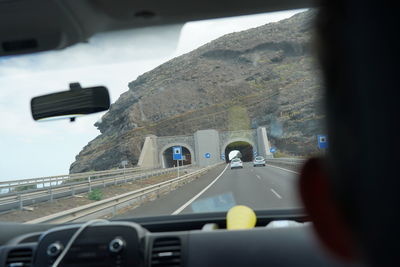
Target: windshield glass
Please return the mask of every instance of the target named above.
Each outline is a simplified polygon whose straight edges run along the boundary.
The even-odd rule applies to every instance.
[[[80,44],[64,50],[21,56],[0,58],[0,115],[2,119],[0,134],[2,148],[0,182],[0,221],[28,222],[102,200],[112,199],[129,192],[147,192],[143,198],[134,194],[102,218],[117,218],[207,212],[226,211],[235,205],[246,205],[256,210],[302,208],[295,186],[299,167],[306,157],[324,152],[327,140],[323,123],[325,116],[321,109],[321,90],[319,70],[315,63],[311,42],[312,26],[316,10],[292,10],[288,11],[185,23],[183,27],[175,27],[174,31],[151,32],[143,39],[129,31],[95,36],[86,44]],[[79,82],[83,87],[106,86],[110,92],[112,105],[108,111],[78,118],[73,122],[62,120],[46,122],[34,122],[30,113],[30,99],[36,96],[68,89],[71,82]],[[242,167],[231,168],[231,162],[244,162]],[[255,160],[266,160],[257,166]]]

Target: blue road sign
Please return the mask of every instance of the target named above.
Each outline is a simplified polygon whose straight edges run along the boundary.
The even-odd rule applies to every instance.
[[[174,146],[173,149],[173,160],[183,160],[182,151],[182,147],[180,146]]]
[[[221,159],[224,160],[225,160],[225,154],[223,152],[221,155]]]
[[[211,158],[211,154],[209,153],[205,153],[204,156],[206,158]]]
[[[276,148],[275,147],[271,147],[270,150],[271,153],[275,153],[276,152]]]
[[[328,143],[327,136],[325,135],[318,135],[317,138],[318,143],[318,147],[321,149],[325,149],[328,148]]]
[[[256,157],[258,153],[256,152],[258,151],[253,151],[254,158],[255,157]]]

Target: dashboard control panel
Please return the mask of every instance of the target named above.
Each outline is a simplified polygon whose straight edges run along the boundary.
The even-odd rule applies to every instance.
[[[108,222],[106,223],[99,223],[91,225],[82,230],[77,236],[73,237],[79,230],[81,226],[66,226],[58,227],[44,233],[40,238],[33,261],[33,266],[52,266],[64,251],[68,249],[59,265],[60,266],[84,266],[86,267],[95,266],[99,267],[104,266],[112,267],[111,266],[121,267],[126,266],[143,266],[143,258],[141,246],[141,241],[145,234],[145,230],[138,225],[133,223],[123,222]],[[69,247],[68,245],[72,238],[75,238]]]

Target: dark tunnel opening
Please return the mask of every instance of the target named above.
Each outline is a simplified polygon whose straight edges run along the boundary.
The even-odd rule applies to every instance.
[[[172,146],[168,148],[163,152],[163,156],[164,164],[165,168],[169,168],[177,166],[177,161],[175,160],[173,160],[173,148]],[[183,161],[179,161],[179,166],[186,165],[188,165],[192,163],[192,157],[190,152],[186,147],[182,146],[182,149]]]
[[[233,142],[227,145],[225,149],[225,159],[228,164],[229,162],[229,153],[234,150],[239,150],[242,155],[241,160],[244,162],[249,162],[253,160],[253,147],[250,143],[243,141],[235,141],[237,142]]]

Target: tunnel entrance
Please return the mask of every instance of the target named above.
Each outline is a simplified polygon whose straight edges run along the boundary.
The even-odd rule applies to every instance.
[[[241,160],[244,162],[249,162],[253,160],[253,147],[250,143],[243,141],[235,141],[237,142],[233,142],[227,145],[224,152],[225,152],[225,159],[228,164],[229,160],[228,156],[231,151],[236,150],[240,151],[240,152],[242,155]]]
[[[175,160],[173,160],[173,148],[172,146],[168,148],[163,152],[163,156],[164,166],[165,168],[169,168],[177,166],[177,161]],[[182,149],[183,161],[179,161],[179,166],[186,165],[188,165],[192,163],[192,156],[188,148],[182,146]]]

